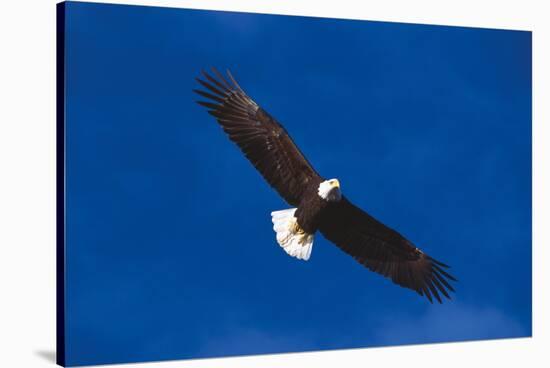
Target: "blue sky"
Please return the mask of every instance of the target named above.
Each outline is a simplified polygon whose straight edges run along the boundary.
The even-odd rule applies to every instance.
[[[206,357],[531,336],[531,33],[527,32],[142,7],[68,3],[66,29],[67,197],[67,361],[68,365]],[[318,234],[308,263],[291,258],[276,244],[269,212],[289,207],[265,182],[195,99],[196,77],[202,68],[230,68],[242,87],[262,106],[280,121],[322,176],[339,178],[346,196],[374,216],[400,232],[433,257],[451,265],[453,273],[460,281],[453,301],[437,306],[367,270]]]

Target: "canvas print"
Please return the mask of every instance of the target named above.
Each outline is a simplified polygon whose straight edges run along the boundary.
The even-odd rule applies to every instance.
[[[531,32],[503,30],[75,2],[63,2],[57,6],[58,212],[57,356],[59,365],[72,366],[493,339],[531,337]]]

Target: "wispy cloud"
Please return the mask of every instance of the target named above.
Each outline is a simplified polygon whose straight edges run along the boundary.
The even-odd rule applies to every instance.
[[[278,333],[272,331],[266,332],[251,328],[237,327],[223,336],[218,336],[207,341],[203,346],[199,355],[216,356],[258,354],[311,350],[316,346],[311,336],[307,336],[299,333],[291,335]]]
[[[530,336],[530,331],[526,330],[519,322],[501,311],[492,307],[484,307],[455,302],[444,305],[434,305],[423,314],[410,317],[386,318],[374,332],[373,336],[376,345],[408,344],[487,339],[518,337]]]

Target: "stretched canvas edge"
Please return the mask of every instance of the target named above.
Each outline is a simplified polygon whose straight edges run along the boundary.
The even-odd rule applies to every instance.
[[[66,11],[65,2],[56,4],[56,363],[64,367],[66,363],[65,334],[65,223],[65,9]]]

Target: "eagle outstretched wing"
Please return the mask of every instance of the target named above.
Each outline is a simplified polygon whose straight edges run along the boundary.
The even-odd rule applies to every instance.
[[[210,101],[196,101],[201,105],[209,109],[209,113],[214,116],[232,141],[236,143],[242,151],[270,185],[291,205],[298,206],[305,190],[313,183],[318,183],[322,181],[320,177],[297,147],[282,125],[281,125],[245,93],[228,70],[227,73],[229,80],[215,69],[212,69],[214,76],[202,71],[204,79],[196,79],[208,91],[193,90]]]
[[[449,281],[457,281],[454,277],[444,270],[450,267],[425,254],[397,232],[381,223],[350,202],[343,196],[342,200],[332,205],[319,230],[325,237],[369,269],[391,279],[396,284],[413,290],[421,295],[425,295],[432,303],[432,295],[441,303],[440,293],[450,299],[449,291],[455,292]]]

